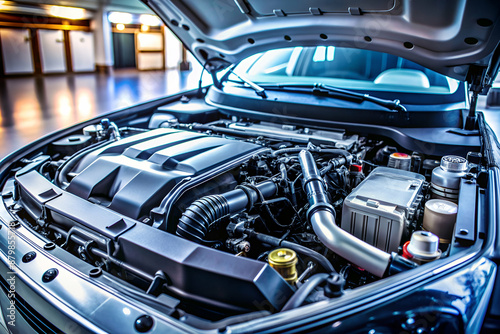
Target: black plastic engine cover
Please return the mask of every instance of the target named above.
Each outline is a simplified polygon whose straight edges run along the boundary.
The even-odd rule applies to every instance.
[[[293,293],[291,286],[272,268],[267,263],[227,253],[200,245],[174,235],[137,222],[130,218],[124,217],[104,207],[93,204],[59,188],[36,171],[16,176],[22,206],[33,219],[40,217],[42,210],[59,225],[69,229],[74,226],[82,226],[93,231],[98,235],[113,240],[118,246],[119,251],[116,255],[120,261],[152,275],[161,269],[168,278],[168,290],[178,297],[220,310],[235,313],[260,310],[280,310]]]
[[[168,286],[169,290],[179,297],[191,300],[223,310],[230,310],[237,313],[242,312],[261,310],[275,311],[280,310],[293,293],[292,288],[278,273],[266,263],[243,257],[237,256],[197,244],[169,233],[161,232],[149,226],[142,224],[137,224],[131,229],[122,234],[118,239],[120,246],[120,257],[127,263],[152,274],[161,268],[171,282]]]
[[[174,186],[183,179],[201,174],[214,168],[224,163],[261,148],[254,144],[175,129],[157,129],[148,132],[126,138],[112,143],[87,155],[71,172],[76,174],[66,190],[80,197],[102,205],[127,216],[136,219],[147,216],[152,208],[158,205]],[[220,192],[228,191],[227,185],[221,184]]]

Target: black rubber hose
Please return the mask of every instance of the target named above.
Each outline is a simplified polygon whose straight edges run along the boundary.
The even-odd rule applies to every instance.
[[[256,232],[252,229],[246,228],[242,226],[236,226],[235,231],[241,235],[244,234],[261,242],[269,245],[275,247],[282,247],[291,249],[300,254],[310,258],[316,261],[320,265],[329,273],[336,272],[333,266],[324,256],[317,252],[299,244],[288,241],[264,234]]]
[[[229,215],[229,206],[226,198],[220,195],[210,195],[195,201],[186,209],[179,220],[177,228],[176,234],[186,239],[200,243],[203,243],[207,234],[216,224]]]
[[[332,272],[336,272],[331,263],[324,256],[317,252],[299,244],[284,240],[280,242],[280,247],[289,248],[305,256],[313,259],[323,267],[330,273]]]
[[[279,149],[272,153],[272,156],[275,157],[281,154],[299,153],[303,150],[308,148],[305,147],[291,147],[287,148]]]
[[[184,212],[179,220],[176,233],[177,235],[189,240],[199,243],[206,243],[205,237],[212,229],[216,228],[218,223],[230,215],[244,210],[245,208],[250,209],[262,198],[259,197],[268,198],[274,196],[277,190],[276,184],[272,181],[265,181],[256,185],[248,186],[242,185],[236,189],[223,194],[206,196],[192,203]]]
[[[283,307],[281,311],[285,311],[293,309],[298,307],[302,305],[305,300],[309,295],[315,288],[326,280],[330,276],[327,274],[321,273],[313,276],[296,291]]]
[[[313,152],[313,153],[326,154],[330,154],[341,155],[346,158],[347,162],[348,161],[352,160],[352,154],[346,150],[342,149],[321,149],[321,150]]]

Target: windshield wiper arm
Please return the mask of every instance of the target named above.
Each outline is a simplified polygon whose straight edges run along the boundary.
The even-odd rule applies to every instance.
[[[391,111],[398,112],[404,116],[406,120],[409,120],[409,114],[405,106],[401,104],[399,99],[389,100],[371,96],[368,94],[359,93],[319,83],[316,83],[312,85],[308,84],[302,84],[298,83],[294,84],[283,84],[279,83],[277,84],[269,84],[258,86],[263,89],[284,88],[294,88],[301,89],[297,91],[301,91],[312,87],[312,93],[318,95],[326,96],[357,103],[361,103],[364,101],[368,101],[383,107]]]
[[[332,95],[337,97],[342,98],[342,96],[349,98],[349,97],[356,101],[362,102],[363,101],[368,101],[376,104],[385,108],[399,112],[405,115],[406,119],[410,118],[409,117],[407,109],[402,105],[398,99],[393,100],[389,100],[375,97],[367,94],[358,93],[338,88],[331,86],[318,83],[313,85],[313,93],[317,94],[321,94]]]
[[[247,78],[238,74],[234,72],[231,72],[243,82],[247,84],[255,91],[257,95],[262,97],[263,98],[267,98],[267,96],[265,92],[265,89]]]
[[[312,90],[313,94],[324,95],[328,96],[360,103],[364,101],[368,101],[383,107],[392,111],[392,110],[403,114],[406,120],[409,120],[409,114],[405,106],[401,104],[399,99],[391,100],[384,99],[364,94],[342,89],[335,87],[319,83],[314,83]],[[303,88],[303,85],[289,85],[285,84],[269,85],[260,86],[247,78],[233,71],[234,66],[230,66],[227,71],[220,81],[221,83],[227,80],[230,73],[232,73],[244,83],[251,87],[257,94],[263,98],[268,98],[264,87],[268,88],[277,87],[281,88],[292,87],[296,87]]]
[[[227,67],[227,72],[226,72],[218,83],[221,87],[223,82],[228,80],[229,74],[233,74],[244,83],[251,87],[255,92],[258,96],[260,96],[265,99],[267,95],[264,88],[260,86],[244,76],[236,73],[233,70],[235,67],[234,63],[233,65],[228,68]]]

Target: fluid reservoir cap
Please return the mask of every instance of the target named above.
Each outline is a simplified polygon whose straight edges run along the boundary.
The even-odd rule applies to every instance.
[[[354,164],[353,163],[350,167],[350,171],[353,172],[361,172],[362,170],[362,165]]]
[[[405,153],[397,152],[395,152],[390,155],[388,163],[388,167],[409,171],[411,167],[411,156]]]
[[[458,206],[454,203],[449,201],[437,199],[433,199],[426,202],[425,207],[429,210],[430,210],[434,213],[444,215],[454,215],[456,214],[458,210]]]
[[[390,155],[392,158],[401,159],[407,159],[411,157],[408,154],[399,152],[395,152]]]
[[[441,255],[441,250],[438,249],[439,243],[439,238],[431,232],[425,231],[417,231],[412,234],[410,242],[407,248],[408,252],[415,258],[421,260],[427,260],[427,261],[439,258]]]
[[[292,265],[296,263],[297,259],[296,254],[293,250],[285,248],[279,248],[281,249],[276,249],[271,252],[268,257],[269,263],[272,266],[283,266]]]
[[[269,265],[277,271],[288,283],[293,284],[297,281],[298,276],[296,268],[297,258],[295,251],[285,248],[276,249],[269,253],[268,258]]]
[[[444,170],[452,172],[462,172],[467,170],[468,168],[467,160],[464,158],[459,156],[449,155],[448,156],[444,156],[441,160],[441,166]]]
[[[442,158],[440,166],[435,168],[432,173],[431,181],[433,193],[439,196],[432,196],[435,198],[444,198],[457,200],[458,196],[458,191],[460,186],[461,178],[467,174],[468,166],[467,160],[464,157],[449,155]]]

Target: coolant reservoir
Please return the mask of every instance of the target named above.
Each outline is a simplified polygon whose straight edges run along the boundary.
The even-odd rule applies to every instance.
[[[466,158],[449,155],[442,158],[440,166],[435,168],[432,173],[431,182],[432,197],[438,199],[445,199],[457,203],[458,201],[460,183],[460,179],[466,175],[468,168],[468,164]]]
[[[458,208],[457,204],[449,201],[438,199],[433,199],[426,202],[425,207],[423,223],[423,228],[427,231],[429,231],[437,235],[440,239],[440,243],[450,243],[453,234]]]

